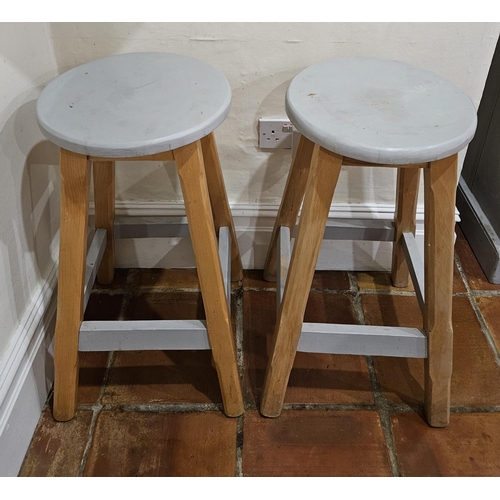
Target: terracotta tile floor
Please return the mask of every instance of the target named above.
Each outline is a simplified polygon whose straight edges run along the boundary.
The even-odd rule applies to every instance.
[[[422,360],[299,353],[296,358],[280,419],[261,418],[258,410],[267,359],[266,344],[275,320],[275,295],[273,284],[263,281],[261,271],[246,271],[244,281],[233,286],[233,314],[246,406],[244,417],[228,419],[221,413],[221,395],[209,351],[82,353],[77,415],[68,423],[54,422],[49,398],[21,470],[20,476],[481,476],[500,476],[500,287],[489,284],[458,227],[454,289],[454,364],[451,425],[444,429],[431,429],[422,418],[424,364]],[[305,321],[380,324],[421,327],[422,321],[413,288],[397,289],[391,287],[388,273],[317,272],[308,302]],[[204,312],[195,270],[130,270],[119,270],[113,286],[96,286],[85,315],[87,319],[204,318]]]

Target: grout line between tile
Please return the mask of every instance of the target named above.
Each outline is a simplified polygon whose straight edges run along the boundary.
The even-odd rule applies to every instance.
[[[126,295],[128,291],[124,288],[104,289],[98,289],[94,288],[91,293],[93,294],[91,295],[106,295],[110,296],[121,295]]]
[[[469,295],[476,297],[496,297],[500,296],[500,291],[498,290],[474,290],[472,288]]]
[[[374,409],[376,409],[379,416],[382,431],[391,469],[393,476],[397,477],[401,476],[394,439],[390,417],[391,413],[391,407],[383,395],[377,377],[372,356],[365,356],[374,398]],[[360,325],[366,324],[359,286],[355,272],[349,272],[348,274],[351,287],[351,291],[355,294],[353,300],[354,308],[357,320]]]
[[[423,404],[417,405],[412,405],[404,403],[392,403],[384,398],[387,406],[390,410],[390,414],[405,413],[409,413],[411,412],[418,413],[423,411]]]
[[[415,292],[392,290],[382,290],[360,290],[359,294],[366,295],[382,295],[405,296],[415,296]],[[462,297],[471,295],[476,296],[500,296],[500,292],[496,291],[490,294],[488,291],[473,291],[472,289],[470,293],[466,292],[453,292],[453,297]]]
[[[338,403],[334,404],[322,403],[285,403],[282,407],[283,410],[308,411],[366,411],[370,410],[374,411],[378,409],[376,405],[360,404],[347,404]]]
[[[106,411],[118,409],[122,411],[137,412],[173,413],[200,413],[216,411],[219,412],[223,412],[223,408],[222,404],[210,403],[127,403],[119,403],[113,404],[107,403],[105,404],[101,404],[101,410],[106,410]],[[84,408],[83,405],[78,408]]]
[[[348,272],[349,281],[350,283],[350,287],[349,291],[353,296],[353,306],[355,314],[357,320],[359,325],[365,325],[365,320],[361,297],[356,275],[354,272]]]
[[[176,288],[150,287],[144,286],[140,288],[140,294],[147,293],[159,293],[163,294],[170,293],[201,293],[199,288],[181,287]],[[415,292],[407,291],[376,289],[365,289],[358,292],[363,295],[388,295],[415,296]],[[471,289],[470,292],[453,292],[453,297],[473,296],[477,297],[488,296],[500,296],[500,290],[475,290]],[[118,295],[137,294],[137,290],[131,293],[126,287],[121,288],[107,289],[93,289],[91,294],[98,295],[107,295],[111,296]],[[341,289],[318,288],[314,287],[309,291],[313,292],[331,294],[349,294],[351,290]],[[233,288],[232,291],[257,292],[276,292],[276,288],[258,287],[245,287],[243,288]]]
[[[359,404],[337,403],[327,404],[329,403],[285,403],[283,406],[283,410],[308,410],[343,411],[376,411],[380,408],[380,404]],[[419,412],[424,407],[421,405],[409,405],[402,403],[397,404],[391,403],[385,400],[385,406],[390,413],[400,413]],[[467,408],[456,407],[457,412],[462,410],[466,411],[469,409]],[[491,407],[491,411],[496,411],[495,407]],[[484,412],[489,411],[487,407]]]
[[[135,269],[131,269],[127,277],[126,284],[123,290],[124,292],[124,299],[119,312],[117,320],[122,322],[126,316],[126,312],[128,309],[130,304],[130,300],[134,295],[135,285],[138,280],[138,271]]]
[[[316,288],[311,288],[310,292],[339,295],[348,295],[352,294],[351,288],[347,289],[332,289],[324,288],[326,289]]]
[[[415,296],[415,292],[410,291],[406,291],[387,289],[360,289],[358,293],[362,295],[382,295],[405,296]]]
[[[242,290],[244,292],[252,291],[276,292],[276,287],[243,287]]]
[[[456,414],[479,413],[496,413],[500,412],[500,405],[496,406],[473,407],[454,406],[450,407],[450,412]]]
[[[131,268],[133,269],[129,269],[129,273],[128,273],[125,285],[125,290],[129,291],[133,291],[133,289],[137,287],[138,282],[139,278],[139,269],[135,268]]]
[[[93,412],[92,419],[90,424],[87,442],[81,460],[79,469],[76,476],[79,477],[83,477],[84,472],[88,458],[89,453],[93,442],[95,427],[96,427],[97,419],[102,407],[98,405],[96,405],[92,408]]]
[[[372,357],[370,356],[366,356],[366,360],[374,395],[375,403],[379,416],[386,447],[393,476],[397,477],[401,476],[395,443],[392,429],[391,418],[392,408],[383,395],[380,385],[378,381]]]
[[[389,409],[384,408],[380,408],[378,412],[380,418],[381,426],[384,437],[387,450],[392,473],[394,477],[401,477],[401,471],[399,465],[392,427],[391,417],[391,413]]]
[[[243,299],[241,289],[233,290],[233,294],[235,306],[235,332],[237,355],[237,359],[238,369],[241,381],[243,380],[244,364],[243,339]]]
[[[113,410],[145,412],[151,411],[159,413],[202,413],[215,411],[223,413],[223,409],[222,404],[210,403],[105,403],[100,405],[100,409],[105,411]],[[369,410],[376,411],[380,409],[382,405],[390,414],[415,412],[413,413],[418,413],[423,410],[423,405],[410,405],[402,403],[395,404],[388,401],[383,398],[385,402],[376,404],[318,403],[287,403],[283,404],[283,410],[292,410],[301,411],[314,410],[318,411],[322,410],[329,411],[365,411]],[[450,407],[451,413],[500,413],[500,405],[498,406],[454,406]],[[96,408],[96,404],[82,404],[77,407],[80,410],[92,410]],[[258,405],[245,404],[245,411],[251,410],[258,411]]]
[[[101,404],[101,410],[111,410],[118,409],[124,411],[135,411],[144,412],[151,411],[158,412],[187,413],[219,411],[223,411],[222,404],[207,403],[110,403]],[[330,411],[357,411],[378,410],[379,406],[375,404],[309,403],[285,403],[282,410],[306,410],[317,411],[321,410]],[[500,406],[482,407],[476,407],[454,406],[450,410],[455,413],[485,413],[500,412]],[[396,403],[386,402],[387,407],[391,413],[401,413],[418,412],[422,410],[423,405],[410,405],[402,403],[394,404]],[[245,411],[258,411],[259,407],[255,404],[249,403],[245,403]],[[91,404],[79,404],[76,409],[83,410],[91,410],[96,406]]]
[[[480,309],[476,301],[467,278],[457,254],[455,254],[455,263],[461,276],[465,286],[467,290],[467,294],[471,305],[476,315],[478,321],[480,325],[482,331],[485,336],[488,343],[493,353],[496,362],[499,367],[500,365],[500,353],[496,345],[492,335],[488,327]]]
[[[309,292],[314,292],[332,294],[349,294],[351,290],[347,289],[338,289],[322,288],[312,287]],[[243,287],[242,290],[244,292],[253,292],[251,291],[260,292],[276,292],[276,287]]]
[[[244,414],[239,417],[237,422],[236,443],[236,456],[235,473],[235,477],[243,477],[243,469],[242,465],[244,437]]]
[[[100,413],[103,408],[102,401],[111,365],[112,365],[114,357],[114,352],[109,352],[105,373],[96,404],[92,406],[93,413],[88,435],[86,446],[83,453],[82,458],[78,472],[76,477],[82,477],[84,473],[89,454],[93,441],[97,420]]]
[[[151,293],[159,293],[163,294],[183,292],[190,293],[201,293],[200,288],[186,287],[166,287],[156,286],[154,287],[142,286],[137,289],[138,294]]]
[[[240,382],[243,387],[244,367],[243,332],[243,297],[242,288],[241,286],[232,292],[235,298],[235,305],[236,339],[237,357],[238,369],[240,377]],[[236,453],[235,474],[236,477],[243,477],[242,463],[243,443],[243,434],[244,414],[238,417],[237,425],[236,440],[235,444],[236,448],[235,453]]]

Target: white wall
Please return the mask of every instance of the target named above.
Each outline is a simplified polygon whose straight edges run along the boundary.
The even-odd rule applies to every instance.
[[[48,167],[49,164],[57,164],[58,151],[45,141],[36,124],[34,111],[35,101],[43,87],[57,75],[57,66],[49,35],[48,26],[40,23],[1,23],[0,29],[0,136],[0,359],[26,315],[31,313],[28,306],[37,290],[41,287],[54,264],[57,241],[56,235],[58,228],[58,187],[55,167]]]
[[[69,23],[57,23],[50,26],[55,56],[62,70],[96,58],[118,53],[138,51],[170,51],[197,57],[211,63],[228,77],[233,91],[232,110],[228,118],[216,132],[230,201],[234,204],[279,203],[290,162],[290,151],[262,151],[257,148],[257,121],[260,116],[284,116],[284,92],[293,76],[310,64],[330,58],[346,56],[370,56],[390,58],[408,62],[438,73],[459,85],[478,105],[500,27],[499,23],[212,23]],[[164,166],[151,164],[122,164],[117,174],[118,200],[180,200],[180,188],[172,167],[165,176]],[[345,168],[334,198],[335,203],[393,203],[395,170],[389,169],[381,171]]]
[[[54,329],[56,272],[59,218],[58,150],[42,137],[35,120],[35,102],[42,88],[58,74],[56,61],[49,35],[49,27],[41,23],[0,23],[0,317],[0,476],[17,475],[53,380],[53,360],[49,347]]]

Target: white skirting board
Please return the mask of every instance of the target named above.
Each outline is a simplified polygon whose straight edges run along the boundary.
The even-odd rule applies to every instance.
[[[8,349],[0,358],[0,476],[17,476],[53,381],[53,369],[52,340],[55,323],[57,269],[55,264],[46,279],[34,293],[33,297]],[[278,209],[278,205],[231,205],[244,269],[262,269],[268,243]],[[173,239],[117,240],[117,267],[194,267],[194,260],[189,239],[171,238]],[[324,241],[317,269],[372,270],[390,270],[391,243],[363,241],[352,242]],[[346,205],[333,205],[330,219],[393,220],[394,205]],[[148,216],[185,216],[183,204],[154,202],[134,203],[123,203],[117,202],[117,215]],[[423,209],[419,207],[417,215],[417,244],[423,256]]]
[[[23,318],[7,350],[0,359],[0,477],[17,476],[23,461],[53,382],[53,358],[52,339],[55,326],[56,294],[56,266],[54,265],[45,280],[35,292]]]
[[[461,228],[480,264],[487,278],[491,283],[500,284],[500,238],[472,192],[463,178],[460,178],[457,194],[457,206],[459,206],[461,211]]]

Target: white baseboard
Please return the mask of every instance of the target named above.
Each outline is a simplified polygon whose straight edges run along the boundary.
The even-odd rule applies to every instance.
[[[457,194],[457,206],[459,206],[461,211],[461,228],[471,247],[488,280],[492,283],[496,284],[500,284],[500,238],[469,187],[462,177],[459,183]]]
[[[17,476],[53,382],[53,360],[51,344],[54,330],[56,303],[55,299],[56,277],[56,268],[54,265],[48,276],[34,293],[32,299],[7,351],[0,358],[0,477]]]
[[[116,267],[158,267],[173,268],[194,267],[194,257],[189,239],[126,239],[116,241]],[[278,205],[258,205],[232,204],[231,208],[244,269],[263,269],[269,241],[278,209]],[[321,249],[317,269],[361,271],[390,271],[391,262],[392,242],[353,241],[324,241]],[[394,217],[394,205],[368,204],[332,204],[329,219],[375,219],[392,221]],[[144,216],[184,216],[185,212],[182,203],[150,202],[117,202],[116,207],[117,215]],[[416,238],[418,246],[423,256],[423,207],[418,207]]]

